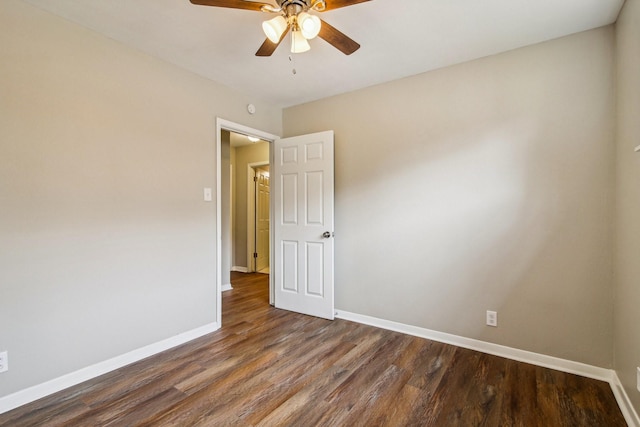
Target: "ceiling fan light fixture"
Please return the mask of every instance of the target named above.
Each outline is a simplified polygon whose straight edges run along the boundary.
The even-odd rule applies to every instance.
[[[308,40],[315,38],[319,34],[321,27],[321,20],[316,16],[310,14],[306,12],[301,12],[297,17],[297,22],[301,32],[304,37]]]
[[[273,43],[279,43],[283,33],[287,30],[287,23],[286,19],[282,16],[278,16],[274,18],[263,22],[262,27],[265,34],[269,40]]]
[[[291,53],[302,53],[310,50],[310,46],[307,40],[303,35],[301,31],[297,30],[292,32],[292,36]]]
[[[315,15],[328,10],[332,10],[367,2],[372,0],[188,0],[194,5],[246,10],[273,13],[271,19],[265,19],[262,25],[266,38],[254,55],[258,57],[268,57],[272,55],[290,32],[292,32],[291,42],[291,52],[298,53],[310,50],[309,40],[319,37],[346,55],[350,55],[359,49],[360,45],[343,33]]]

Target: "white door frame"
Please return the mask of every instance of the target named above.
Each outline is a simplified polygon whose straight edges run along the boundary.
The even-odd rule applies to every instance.
[[[221,217],[222,213],[221,182],[222,177],[221,164],[222,130],[226,130],[242,134],[255,136],[271,143],[280,137],[279,136],[217,117],[216,120],[216,151],[215,155],[216,173],[216,258],[215,262],[216,272],[216,303],[217,323],[222,328],[222,274],[221,270],[222,262],[222,224]],[[273,304],[273,282],[272,275],[270,275],[269,283],[270,293],[270,303]],[[270,144],[269,152],[270,162],[273,162],[273,153],[272,144]],[[273,204],[270,198],[270,214],[273,218]],[[273,257],[270,258],[270,268],[273,272]],[[273,246],[270,251],[273,253]]]
[[[255,176],[255,168],[271,164],[268,162],[256,162],[254,163],[249,163],[247,171],[247,248],[248,270],[254,272],[256,271],[255,264],[255,260],[253,257],[253,253],[255,253],[255,224],[256,220],[255,213],[255,183],[253,179]],[[271,212],[271,202],[270,204],[270,214]],[[271,153],[271,144],[269,150]]]

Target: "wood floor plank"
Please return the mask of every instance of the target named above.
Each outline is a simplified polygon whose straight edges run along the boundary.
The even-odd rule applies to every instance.
[[[350,372],[338,366],[334,366],[322,372],[313,382],[308,384],[290,397],[255,425],[260,427],[277,426],[293,426],[302,425],[309,426],[318,425],[316,421],[321,418],[324,413],[324,407],[330,406],[325,399],[330,392],[350,374]]]
[[[166,408],[161,412],[141,422],[139,426],[154,426],[158,425],[169,426],[192,426],[218,412],[222,415],[224,409],[242,390],[246,393],[253,392],[261,392],[260,383],[252,380],[256,374],[264,370],[277,359],[277,354],[270,352],[264,352],[257,357],[244,363],[236,369],[214,382],[183,399],[173,405]],[[251,386],[256,386],[252,392]]]
[[[308,357],[300,361],[294,369],[281,370],[269,379],[274,385],[268,392],[252,398],[240,415],[241,419],[246,420],[248,424],[253,425],[257,424],[291,397],[296,394],[307,384],[314,384],[318,379],[333,363],[337,359],[352,349],[353,344],[344,342],[331,345],[332,349],[327,351],[318,346],[317,352],[310,352]],[[313,364],[314,359],[319,361]]]
[[[79,425],[107,425],[112,423],[119,418],[125,417],[125,414],[136,412],[138,408],[143,407],[149,402],[157,403],[159,399],[168,394],[174,398],[182,394],[172,386],[175,382],[194,375],[202,370],[201,366],[191,363],[184,365],[179,365],[178,369],[174,369],[165,372],[151,381],[146,382],[132,386],[128,393],[106,397],[92,406],[90,410],[79,417],[70,420],[71,423]]]
[[[412,423],[413,414],[424,412],[424,404],[428,402],[423,391],[406,383],[396,396],[392,396],[395,400],[394,404],[388,406],[386,411],[381,410],[381,407],[378,411],[379,415],[377,419],[378,425],[383,426],[419,426],[424,425],[423,421],[415,418]]]
[[[366,358],[364,363],[357,367],[349,377],[342,383],[328,396],[327,401],[338,404],[342,406],[353,406],[359,397],[361,390],[375,381],[378,376],[392,363],[410,342],[411,337],[401,334],[393,333],[371,356]]]
[[[270,384],[269,389],[262,393],[241,393],[244,397],[239,413],[240,419],[246,419],[249,424],[257,422],[289,396],[297,391],[305,381],[312,381],[318,372],[325,370],[332,362],[343,354],[350,350],[353,344],[341,343],[338,336],[331,339],[324,339],[318,336],[308,336],[304,346],[298,346],[288,351],[285,357],[280,358],[266,370],[259,373],[251,381]],[[294,341],[301,341],[295,337]],[[313,363],[317,359],[320,363]],[[270,350],[275,351],[273,346]]]
[[[505,379],[501,386],[501,392],[503,396],[501,412],[502,425],[517,426],[526,426],[528,422],[532,425],[541,425],[542,421],[541,415],[539,411],[538,392],[538,383],[536,373],[537,367],[512,361],[506,362],[505,373]]]
[[[450,345],[439,343],[434,343],[421,349],[420,353],[413,363],[413,375],[408,383],[424,391],[431,395],[435,390],[444,376],[447,374],[447,370],[456,351],[456,347]]]
[[[76,399],[69,399],[71,400],[57,402],[50,405],[44,405],[36,409],[30,408],[17,412],[13,411],[0,415],[0,426],[22,427],[45,426],[57,426],[72,425],[68,421],[87,412],[90,409],[80,401]]]
[[[338,361],[335,363],[347,370],[352,370],[358,367],[372,358],[376,349],[381,346],[384,340],[391,336],[387,331],[382,331],[369,327],[369,330],[362,328],[360,329],[363,334],[360,340],[354,341],[358,344],[351,351]]]
[[[118,416],[114,417],[107,423],[91,423],[79,423],[75,425],[96,425],[108,427],[125,427],[138,425],[144,420],[157,413],[158,407],[167,406],[176,401],[184,398],[184,394],[173,388],[165,389],[161,392],[156,394],[145,401],[140,401],[137,405],[129,407],[126,411],[119,412]]]
[[[455,372],[455,375],[446,374],[442,376],[438,384],[431,397],[431,404],[422,416],[431,425],[461,426],[463,421],[461,418],[465,406],[470,403],[466,398],[472,393],[476,385],[473,381],[477,364],[477,360],[481,354],[466,349],[456,348],[452,357],[446,369],[447,372]],[[477,421],[474,417],[468,420],[468,425],[477,425]],[[474,414],[467,411],[467,416],[471,416]]]
[[[341,320],[329,321],[273,308],[268,303],[268,275],[232,273],[233,290],[223,293],[223,326],[220,330],[177,347],[1,415],[0,426],[22,427],[97,426],[240,426],[244,427],[303,426],[621,426],[626,425],[610,388],[606,383],[352,322]]]
[[[341,424],[352,426],[371,426],[384,424],[385,415],[395,404],[396,398],[398,394],[406,384],[410,374],[409,372],[392,364],[380,374],[370,386],[361,391],[359,400],[349,411],[347,416]]]

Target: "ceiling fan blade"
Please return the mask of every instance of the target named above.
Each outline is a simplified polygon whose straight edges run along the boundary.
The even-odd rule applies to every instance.
[[[288,33],[291,26],[288,26],[282,35],[278,43],[273,43],[269,38],[265,39],[265,41],[258,50],[254,56],[259,56],[266,57],[271,56]]]
[[[261,11],[263,6],[271,6],[265,3],[260,3],[251,1],[235,0],[190,0],[191,3],[196,5],[209,6],[222,7],[240,9],[248,10]]]
[[[372,0],[326,0],[326,8],[323,10],[326,11],[336,9],[361,3],[366,2]]]
[[[326,41],[342,52],[346,55],[352,54],[360,48],[359,44],[329,24],[322,20],[321,28],[318,36]]]

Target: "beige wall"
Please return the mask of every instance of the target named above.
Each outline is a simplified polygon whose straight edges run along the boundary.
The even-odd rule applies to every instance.
[[[617,192],[615,290],[615,367],[619,377],[636,409],[640,414],[640,394],[636,388],[636,369],[640,364],[640,183],[640,153],[635,153],[634,148],[640,144],[640,2],[636,0],[627,0],[617,24],[617,149]]]
[[[0,375],[0,397],[124,353],[216,321],[215,268],[215,203],[203,203],[203,187],[215,187],[215,116],[277,134],[281,131],[281,110],[181,70],[15,0],[0,1],[0,350],[9,350],[10,370]],[[251,101],[260,113],[250,117],[245,107]]]
[[[331,129],[336,134],[336,308],[604,367],[612,367],[612,240],[614,165],[613,29],[608,27],[303,105],[286,109],[283,116],[285,137]],[[485,310],[498,310],[499,328],[485,327]]]
[[[250,267],[247,257],[247,196],[248,185],[247,181],[248,173],[248,165],[254,163],[269,162],[269,143],[265,142],[259,142],[255,144],[241,146],[235,148],[235,162],[234,166],[235,176],[235,197],[234,222],[235,226],[234,235],[234,265],[240,267]]]

